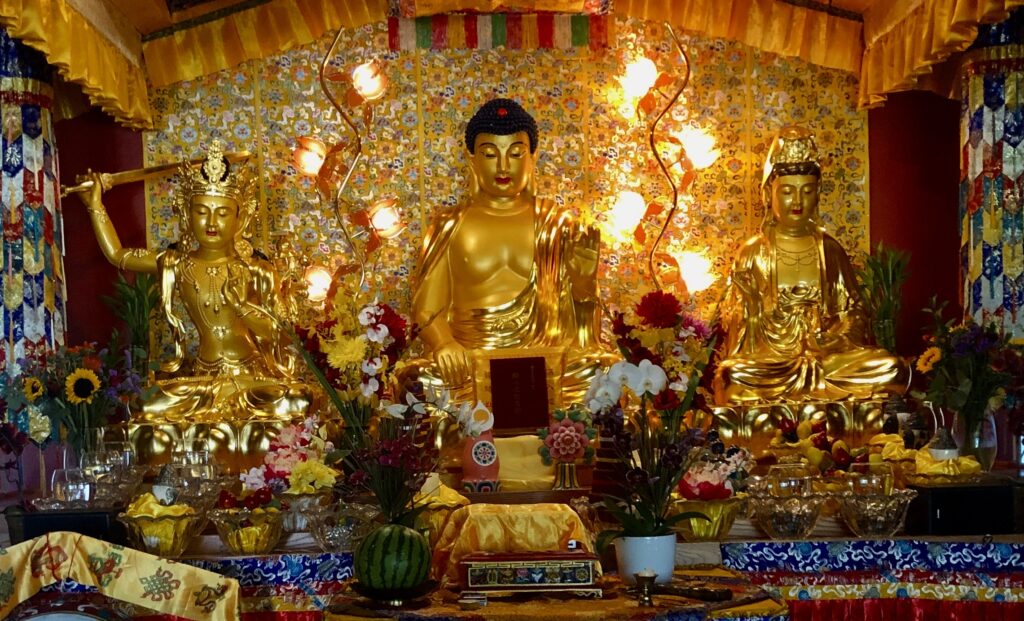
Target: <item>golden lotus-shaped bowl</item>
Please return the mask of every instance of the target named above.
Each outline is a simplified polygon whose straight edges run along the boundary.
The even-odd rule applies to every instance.
[[[120,513],[117,518],[126,525],[129,540],[133,547],[164,558],[176,558],[182,555],[193,538],[205,527],[207,520],[203,515],[196,514],[152,516],[144,515],[130,515],[126,513]]]
[[[269,553],[278,543],[283,533],[284,512],[274,509],[214,509],[210,514],[222,542],[233,554],[244,555],[257,555]]]
[[[804,539],[813,531],[826,501],[831,496],[814,492],[801,495],[783,496],[757,494],[749,498],[750,514],[764,532],[774,539]]]
[[[746,495],[735,495],[727,499],[709,500],[691,500],[685,499],[676,501],[673,506],[673,513],[694,512],[702,514],[709,519],[693,518],[683,520],[678,523],[678,529],[686,541],[716,541],[724,539],[728,534],[736,518],[741,512],[746,501]]]
[[[890,493],[860,494],[849,492],[840,496],[840,514],[851,531],[859,537],[891,537],[902,528],[910,502],[917,496],[916,490],[898,489]]]

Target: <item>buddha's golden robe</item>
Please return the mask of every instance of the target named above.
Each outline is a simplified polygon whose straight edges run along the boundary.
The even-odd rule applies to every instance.
[[[818,282],[785,287],[778,284],[778,248],[769,229],[746,243],[738,256],[723,309],[722,320],[725,336],[723,359],[715,374],[716,401],[720,404],[863,398],[890,392],[904,392],[908,371],[902,362],[884,350],[868,346],[866,336],[866,317],[860,305],[854,271],[844,250],[834,238],[819,230],[814,233],[817,248]]]
[[[157,257],[163,311],[171,327],[175,350],[173,358],[161,365],[161,370],[176,377],[156,380],[156,393],[143,404],[142,420],[149,422],[200,422],[243,421],[257,419],[287,420],[305,414],[311,406],[310,388],[298,380],[297,361],[294,352],[287,346],[286,336],[274,325],[275,304],[284,302],[277,293],[276,276],[271,265],[256,259],[232,258],[234,272],[246,274],[249,279],[249,301],[263,312],[273,327],[268,338],[261,338],[246,326],[236,311],[225,303],[215,310],[200,307],[205,303],[188,291],[191,286],[198,293],[217,286],[216,282],[199,283],[188,268],[190,257],[175,250],[166,250]],[[176,297],[181,300],[191,319],[208,338],[219,342],[207,344],[211,350],[224,352],[241,350],[251,352],[239,359],[231,359],[223,355],[214,360],[204,360],[201,353],[195,360],[186,361],[184,321],[178,315],[173,302]],[[232,269],[225,265],[224,278],[231,278]],[[226,339],[237,339],[231,346],[225,346]]]
[[[596,278],[592,291],[582,299],[574,299],[572,284],[567,274],[570,255],[567,242],[579,234],[580,227],[570,212],[561,209],[551,200],[535,198],[534,217],[534,261],[527,285],[507,302],[490,308],[449,308],[446,318],[455,340],[468,350],[491,350],[542,347],[565,348],[561,387],[562,400],[565,404],[582,397],[594,372],[606,357],[599,340],[600,318],[598,314]],[[439,218],[427,233],[416,279],[416,295],[412,306],[418,308],[423,282],[440,261],[449,260],[450,245],[468,207],[462,206]],[[440,374],[430,367],[431,362],[421,361],[427,367],[421,369],[422,378],[431,383],[443,384]],[[465,396],[469,386],[454,387],[457,398]]]

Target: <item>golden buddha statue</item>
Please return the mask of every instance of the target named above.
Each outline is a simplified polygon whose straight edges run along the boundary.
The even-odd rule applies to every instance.
[[[721,405],[867,398],[888,393],[905,391],[908,378],[907,366],[884,350],[869,346],[866,336],[867,319],[860,302],[855,273],[843,247],[817,225],[820,172],[813,135],[802,127],[783,127],[769,149],[762,184],[762,197],[767,207],[762,231],[743,245],[736,260],[722,312],[722,324],[726,333],[722,361],[715,374],[716,401]]]
[[[431,358],[420,374],[428,383],[445,385],[458,398],[469,398],[473,387],[474,351],[534,348],[563,348],[560,389],[562,401],[581,398],[593,373],[603,359],[599,330],[597,271],[600,236],[595,228],[581,226],[570,212],[534,195],[533,177],[538,137],[536,121],[516,102],[508,99],[493,99],[482,106],[467,124],[465,142],[472,173],[470,196],[461,206],[440,216],[425,237],[417,272],[412,317],[421,328],[421,337]]]
[[[156,380],[156,392],[133,417],[135,423],[216,423],[224,421],[287,420],[304,414],[311,406],[311,390],[297,378],[297,358],[280,329],[277,318],[286,315],[285,300],[281,299],[277,275],[269,262],[254,255],[245,235],[256,205],[252,181],[245,172],[232,172],[218,142],[212,143],[205,161],[197,170],[184,164],[179,172],[179,190],[173,201],[184,233],[176,246],[162,251],[139,248],[124,248],[102,202],[103,176],[94,173],[91,190],[83,197],[98,241],[106,258],[118,268],[159,274],[162,309],[170,325],[174,341],[174,358],[160,365],[162,378]],[[177,298],[198,331],[198,356],[186,361],[185,323],[174,306]]]

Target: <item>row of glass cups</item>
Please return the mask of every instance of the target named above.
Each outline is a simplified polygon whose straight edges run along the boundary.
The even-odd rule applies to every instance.
[[[838,506],[838,513],[850,531],[859,537],[890,537],[902,529],[910,503],[917,494],[914,490],[896,488],[891,464],[883,463],[854,463],[844,476],[824,477],[812,474],[807,467],[800,464],[784,464],[771,467],[765,477],[752,477],[749,482],[748,514],[768,536],[774,539],[803,539],[811,535],[827,503],[835,502]]]
[[[50,490],[52,495],[32,500],[34,508],[45,511],[113,508],[127,503],[143,481],[148,467],[138,465],[131,445],[125,442],[103,442],[97,450],[84,452],[78,462],[78,466],[54,469],[50,477]]]

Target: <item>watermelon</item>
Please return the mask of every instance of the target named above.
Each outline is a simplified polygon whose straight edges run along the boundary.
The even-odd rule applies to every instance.
[[[355,576],[362,586],[377,590],[393,590],[408,589],[418,586],[427,579],[431,561],[431,554],[428,540],[416,530],[401,525],[389,524],[376,529],[364,538],[355,552]]]

